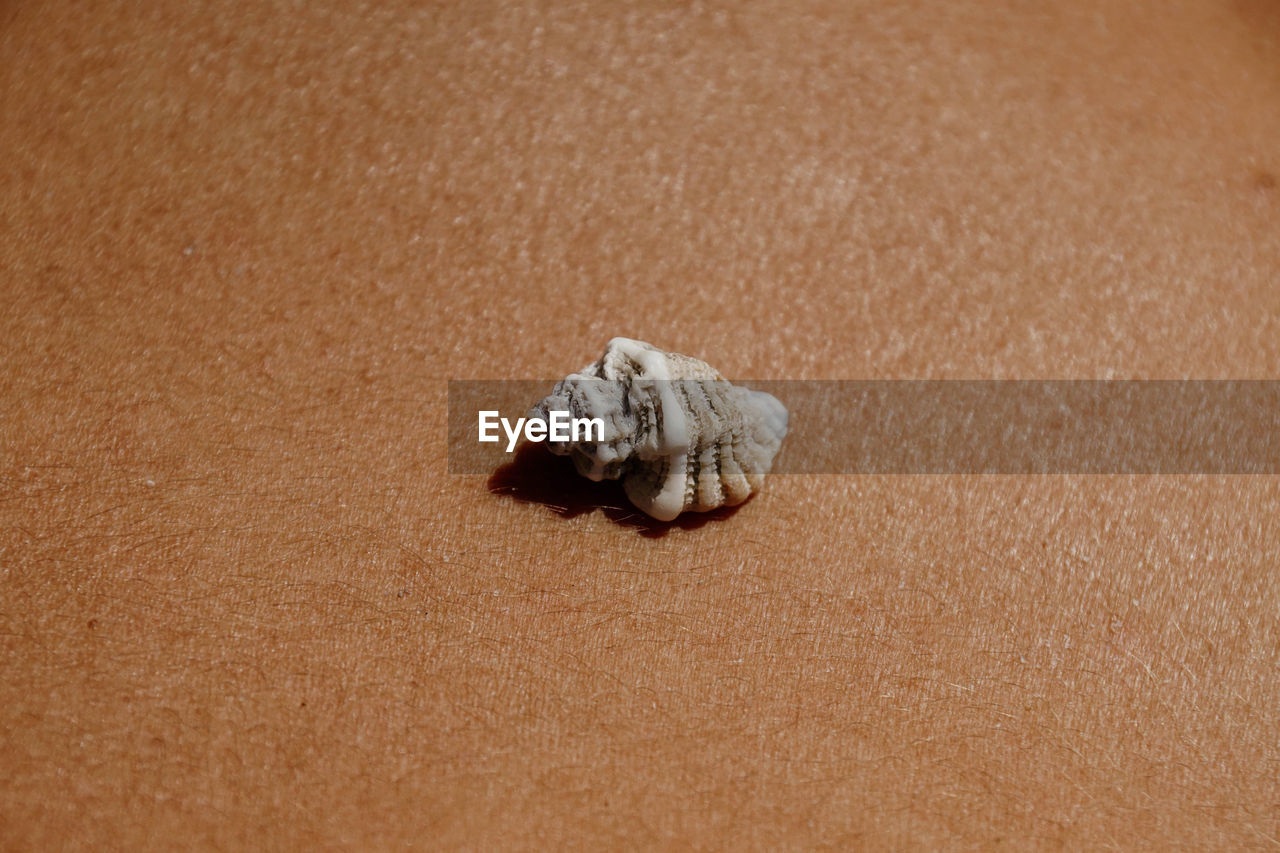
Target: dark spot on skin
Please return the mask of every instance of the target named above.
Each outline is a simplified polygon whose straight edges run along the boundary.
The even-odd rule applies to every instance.
[[[97,626],[97,619],[89,619],[87,623],[88,630],[96,630]]]
[[[516,450],[512,461],[498,468],[486,482],[491,493],[525,503],[541,504],[561,518],[570,519],[598,510],[618,526],[635,529],[640,535],[651,538],[663,537],[673,528],[695,529],[709,523],[726,519],[736,513],[740,507],[726,507],[705,513],[683,513],[673,521],[663,522],[653,519],[632,505],[618,481],[593,482],[578,475],[569,458],[554,455],[539,445],[526,442]]]
[[[1260,172],[1255,177],[1254,183],[1256,188],[1265,192],[1275,190],[1277,186],[1277,179],[1273,174],[1266,172]]]

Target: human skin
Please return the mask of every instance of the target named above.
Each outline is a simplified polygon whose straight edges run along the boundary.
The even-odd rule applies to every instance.
[[[141,6],[58,3],[0,5],[0,437],[0,846],[10,850],[196,848],[1259,848],[1280,846],[1280,590],[1276,570],[1280,489],[1274,476],[776,476],[739,511],[655,526],[627,509],[616,488],[583,486],[539,454],[489,478],[446,473],[446,381],[452,378],[554,378],[589,363],[614,334],[704,358],[732,378],[1280,378],[1280,15],[1269,2],[1102,3],[520,3],[200,5],[163,0]]]

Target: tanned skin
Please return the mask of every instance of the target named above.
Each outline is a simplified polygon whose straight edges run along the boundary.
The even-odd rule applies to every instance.
[[[612,2],[122,4],[0,3],[0,847],[7,849],[1261,849],[1280,847],[1280,486],[1274,476],[778,476],[739,510],[657,525],[631,510],[617,487],[587,485],[538,447],[490,476],[450,476],[444,439],[449,378],[557,378],[593,360],[610,337],[622,334],[705,359],[733,378],[1280,378],[1280,14],[1271,2]]]

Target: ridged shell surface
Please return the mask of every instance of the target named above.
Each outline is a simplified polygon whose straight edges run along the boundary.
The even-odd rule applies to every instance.
[[[593,480],[620,479],[631,502],[655,519],[669,521],[685,511],[701,512],[741,503],[760,489],[787,431],[787,409],[773,396],[733,385],[708,364],[692,357],[663,351],[645,342],[615,337],[597,362],[557,383],[552,392],[531,410],[530,417],[550,422],[550,412],[568,412],[574,418],[600,419],[605,427],[601,440],[546,443],[553,453],[571,456],[579,473]]]

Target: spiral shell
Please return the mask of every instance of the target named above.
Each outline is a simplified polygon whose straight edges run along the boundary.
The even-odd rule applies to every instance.
[[[718,371],[698,359],[661,350],[649,344],[625,338],[613,338],[598,361],[557,383],[552,392],[531,410],[529,417],[550,422],[549,412],[569,412],[573,418],[598,418],[605,425],[602,439],[591,441],[547,442],[553,452],[571,457],[579,473],[593,480],[622,479],[625,492],[634,505],[656,519],[667,522],[685,511],[701,512],[739,504],[759,490],[787,431],[787,409],[770,394],[731,385]]]

